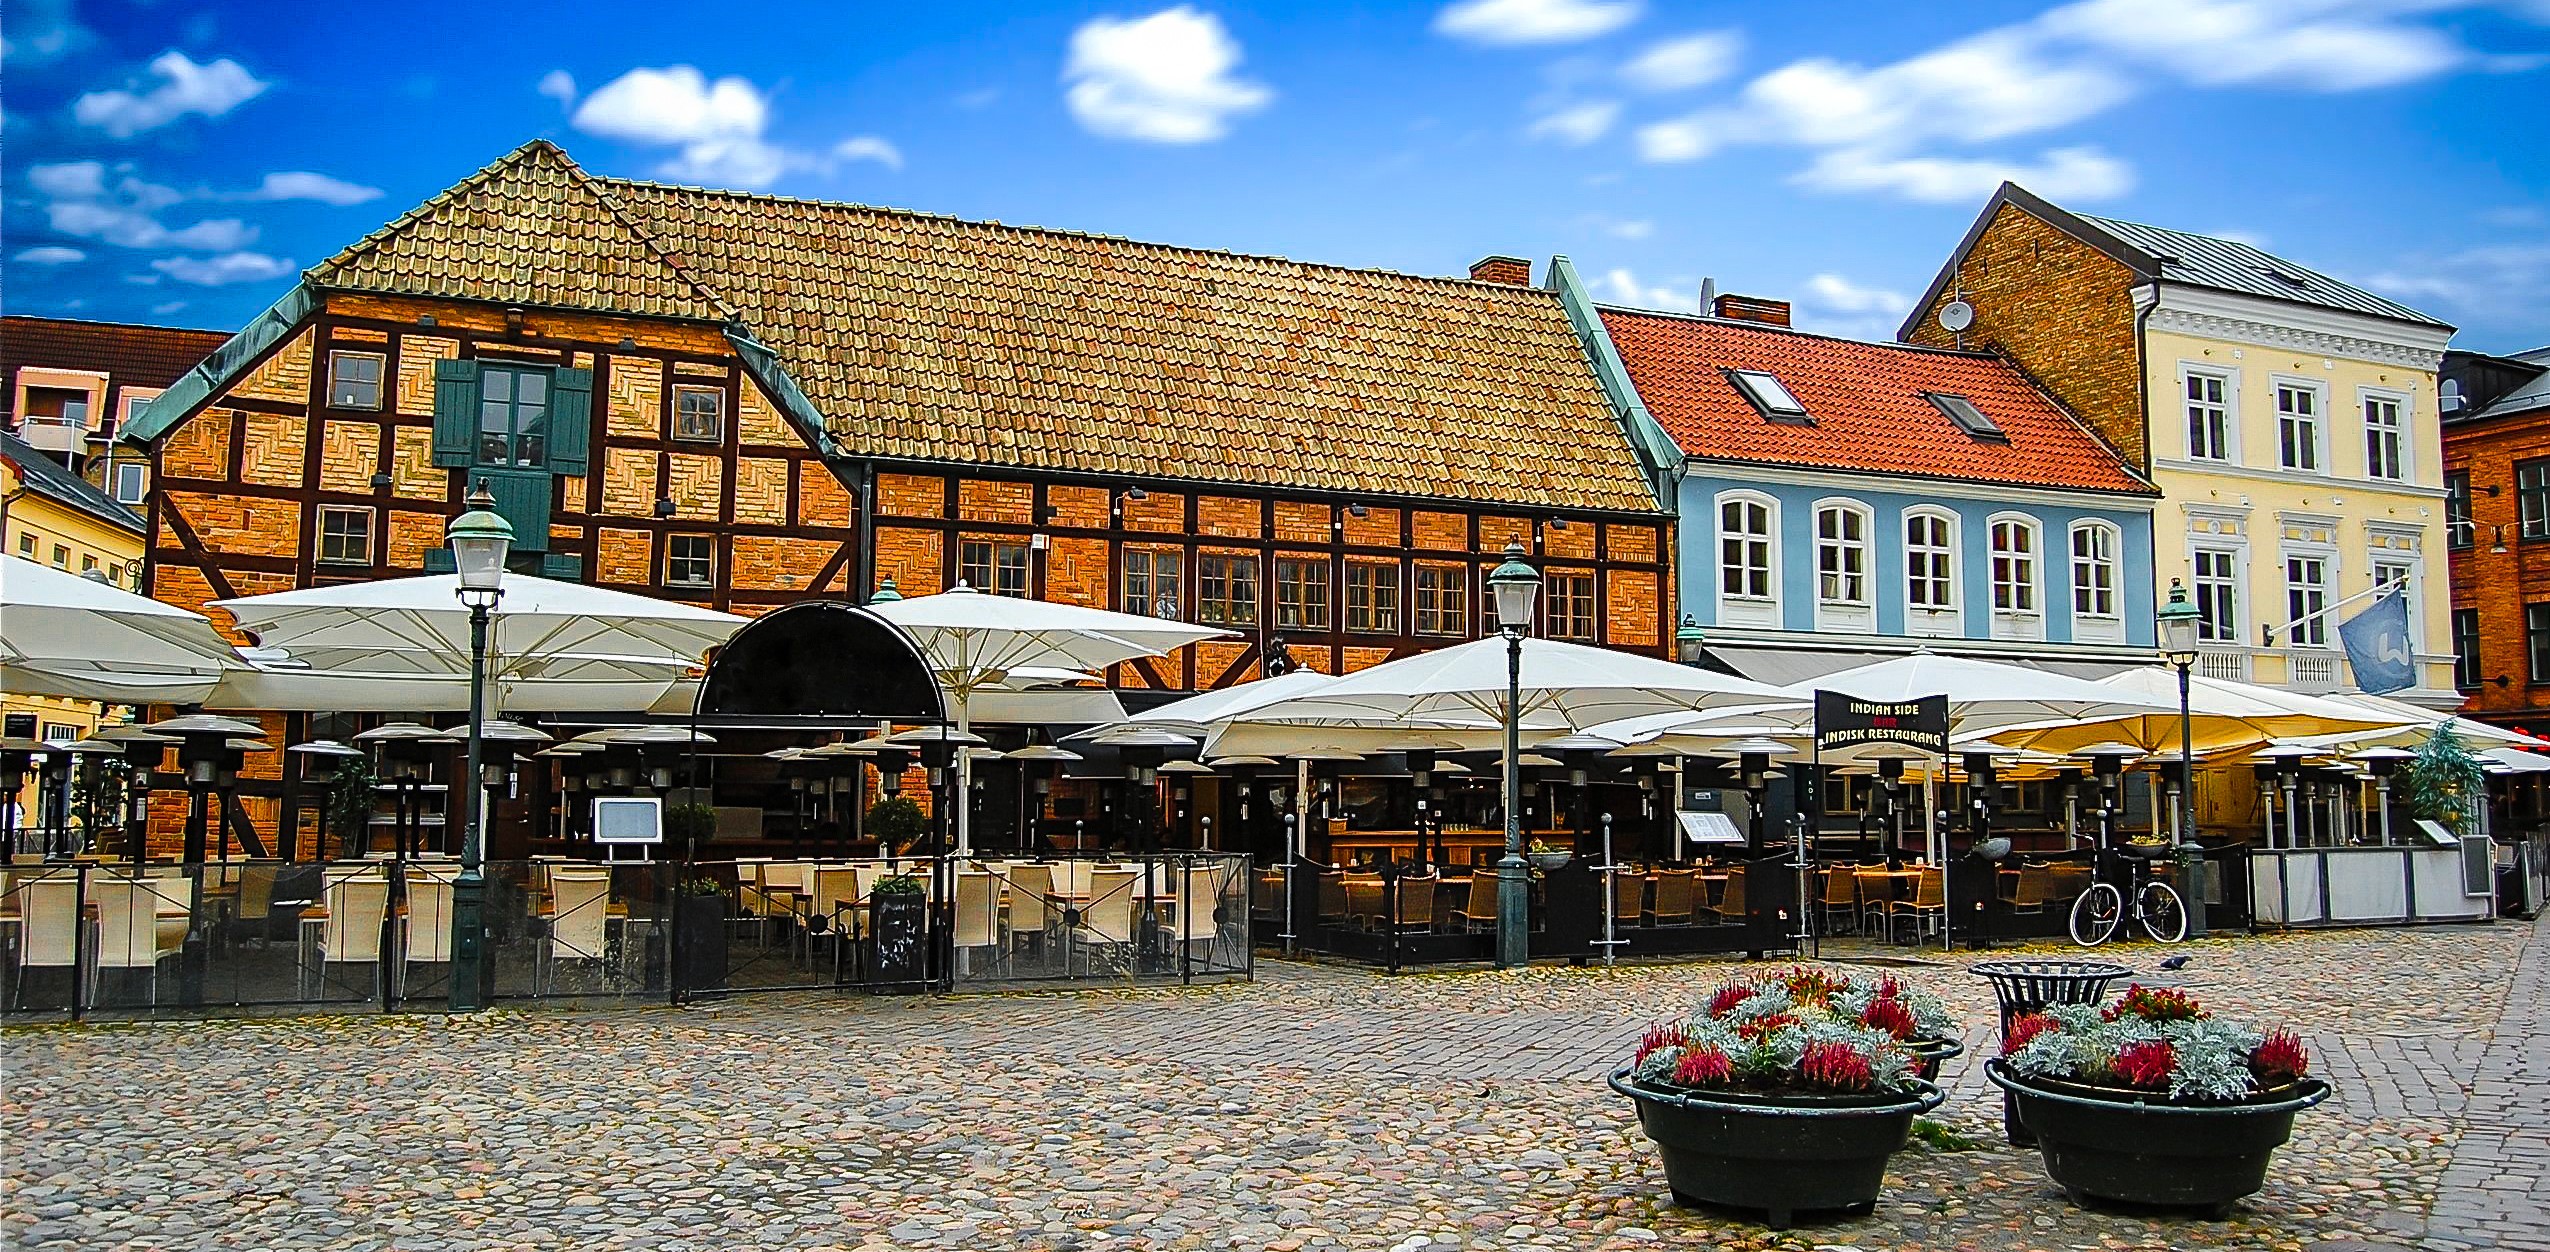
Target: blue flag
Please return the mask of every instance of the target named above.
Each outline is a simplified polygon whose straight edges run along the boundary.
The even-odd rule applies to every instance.
[[[2405,592],[2396,589],[2378,597],[2360,613],[2340,624],[2338,634],[2350,661],[2358,687],[2366,694],[2378,695],[2414,687],[2417,680],[2409,636],[2409,617]]]

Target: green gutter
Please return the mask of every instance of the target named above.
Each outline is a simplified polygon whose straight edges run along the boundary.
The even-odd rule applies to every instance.
[[[1664,511],[1674,511],[1675,501],[1672,484],[1681,472],[1686,454],[1643,404],[1620,356],[1603,325],[1594,302],[1567,257],[1554,255],[1543,286],[1554,292],[1585,349],[1596,376],[1611,403],[1634,452],[1649,476],[1651,487]]]
[[[118,429],[121,441],[142,444],[154,442],[224,391],[292,333],[318,306],[317,294],[305,283],[297,285],[158,396],[142,403],[138,412]]]
[[[737,351],[747,373],[818,453],[829,458],[839,454],[828,431],[822,414],[788,374],[776,353],[758,341],[741,321],[730,321],[724,328],[725,336]]]

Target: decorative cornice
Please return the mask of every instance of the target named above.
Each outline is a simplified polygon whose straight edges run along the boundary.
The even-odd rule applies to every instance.
[[[2271,324],[2223,314],[2178,307],[2165,302],[2151,311],[2145,323],[2150,330],[2174,332],[2200,337],[2392,365],[2432,374],[2440,367],[2442,348],[2380,340],[2300,326]]]

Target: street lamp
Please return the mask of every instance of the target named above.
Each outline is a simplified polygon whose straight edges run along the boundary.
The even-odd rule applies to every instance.
[[[2173,579],[2167,602],[2156,614],[2162,653],[2177,673],[2181,722],[2178,788],[2180,839],[2177,850],[2186,904],[2189,937],[2203,937],[2207,931],[2204,876],[2207,868],[2198,839],[2194,790],[2191,699],[2192,667],[2199,658],[2198,639],[2201,616],[2181,581]]]
[[[1528,964],[1529,898],[1521,819],[1520,678],[1524,641],[1534,619],[1542,577],[1524,558],[1527,552],[1518,541],[1505,547],[1505,561],[1489,575],[1499,630],[1508,643],[1508,696],[1504,711],[1505,851],[1497,866],[1500,878],[1496,967],[1507,970]]]
[[[1698,627],[1693,615],[1685,614],[1674,636],[1677,661],[1687,666],[1699,667],[1705,664],[1707,658],[1705,633]]]
[[[509,522],[494,510],[494,499],[482,480],[465,499],[469,509],[450,523],[445,534],[457,574],[456,596],[470,609],[471,645],[470,693],[466,745],[465,788],[454,788],[454,798],[463,798],[460,872],[454,882],[450,1009],[455,1012],[479,1011],[484,1005],[483,915],[486,887],[483,869],[482,770],[486,714],[484,696],[488,625],[494,607],[502,596],[507,557],[515,535]]]

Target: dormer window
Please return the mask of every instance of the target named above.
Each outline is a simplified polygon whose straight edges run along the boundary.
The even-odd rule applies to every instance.
[[[2295,288],[2308,288],[2310,284],[2306,277],[2277,266],[2270,265],[2262,268],[2265,274],[2282,283]]]
[[[2004,442],[2008,441],[2006,433],[1989,417],[1983,413],[1965,397],[1942,393],[1925,393],[1927,398],[1963,432],[1977,439]]]
[[[1728,376],[1733,384],[1762,415],[1771,420],[1812,425],[1812,419],[1804,407],[1776,376],[1766,372],[1747,370],[1729,370]]]

